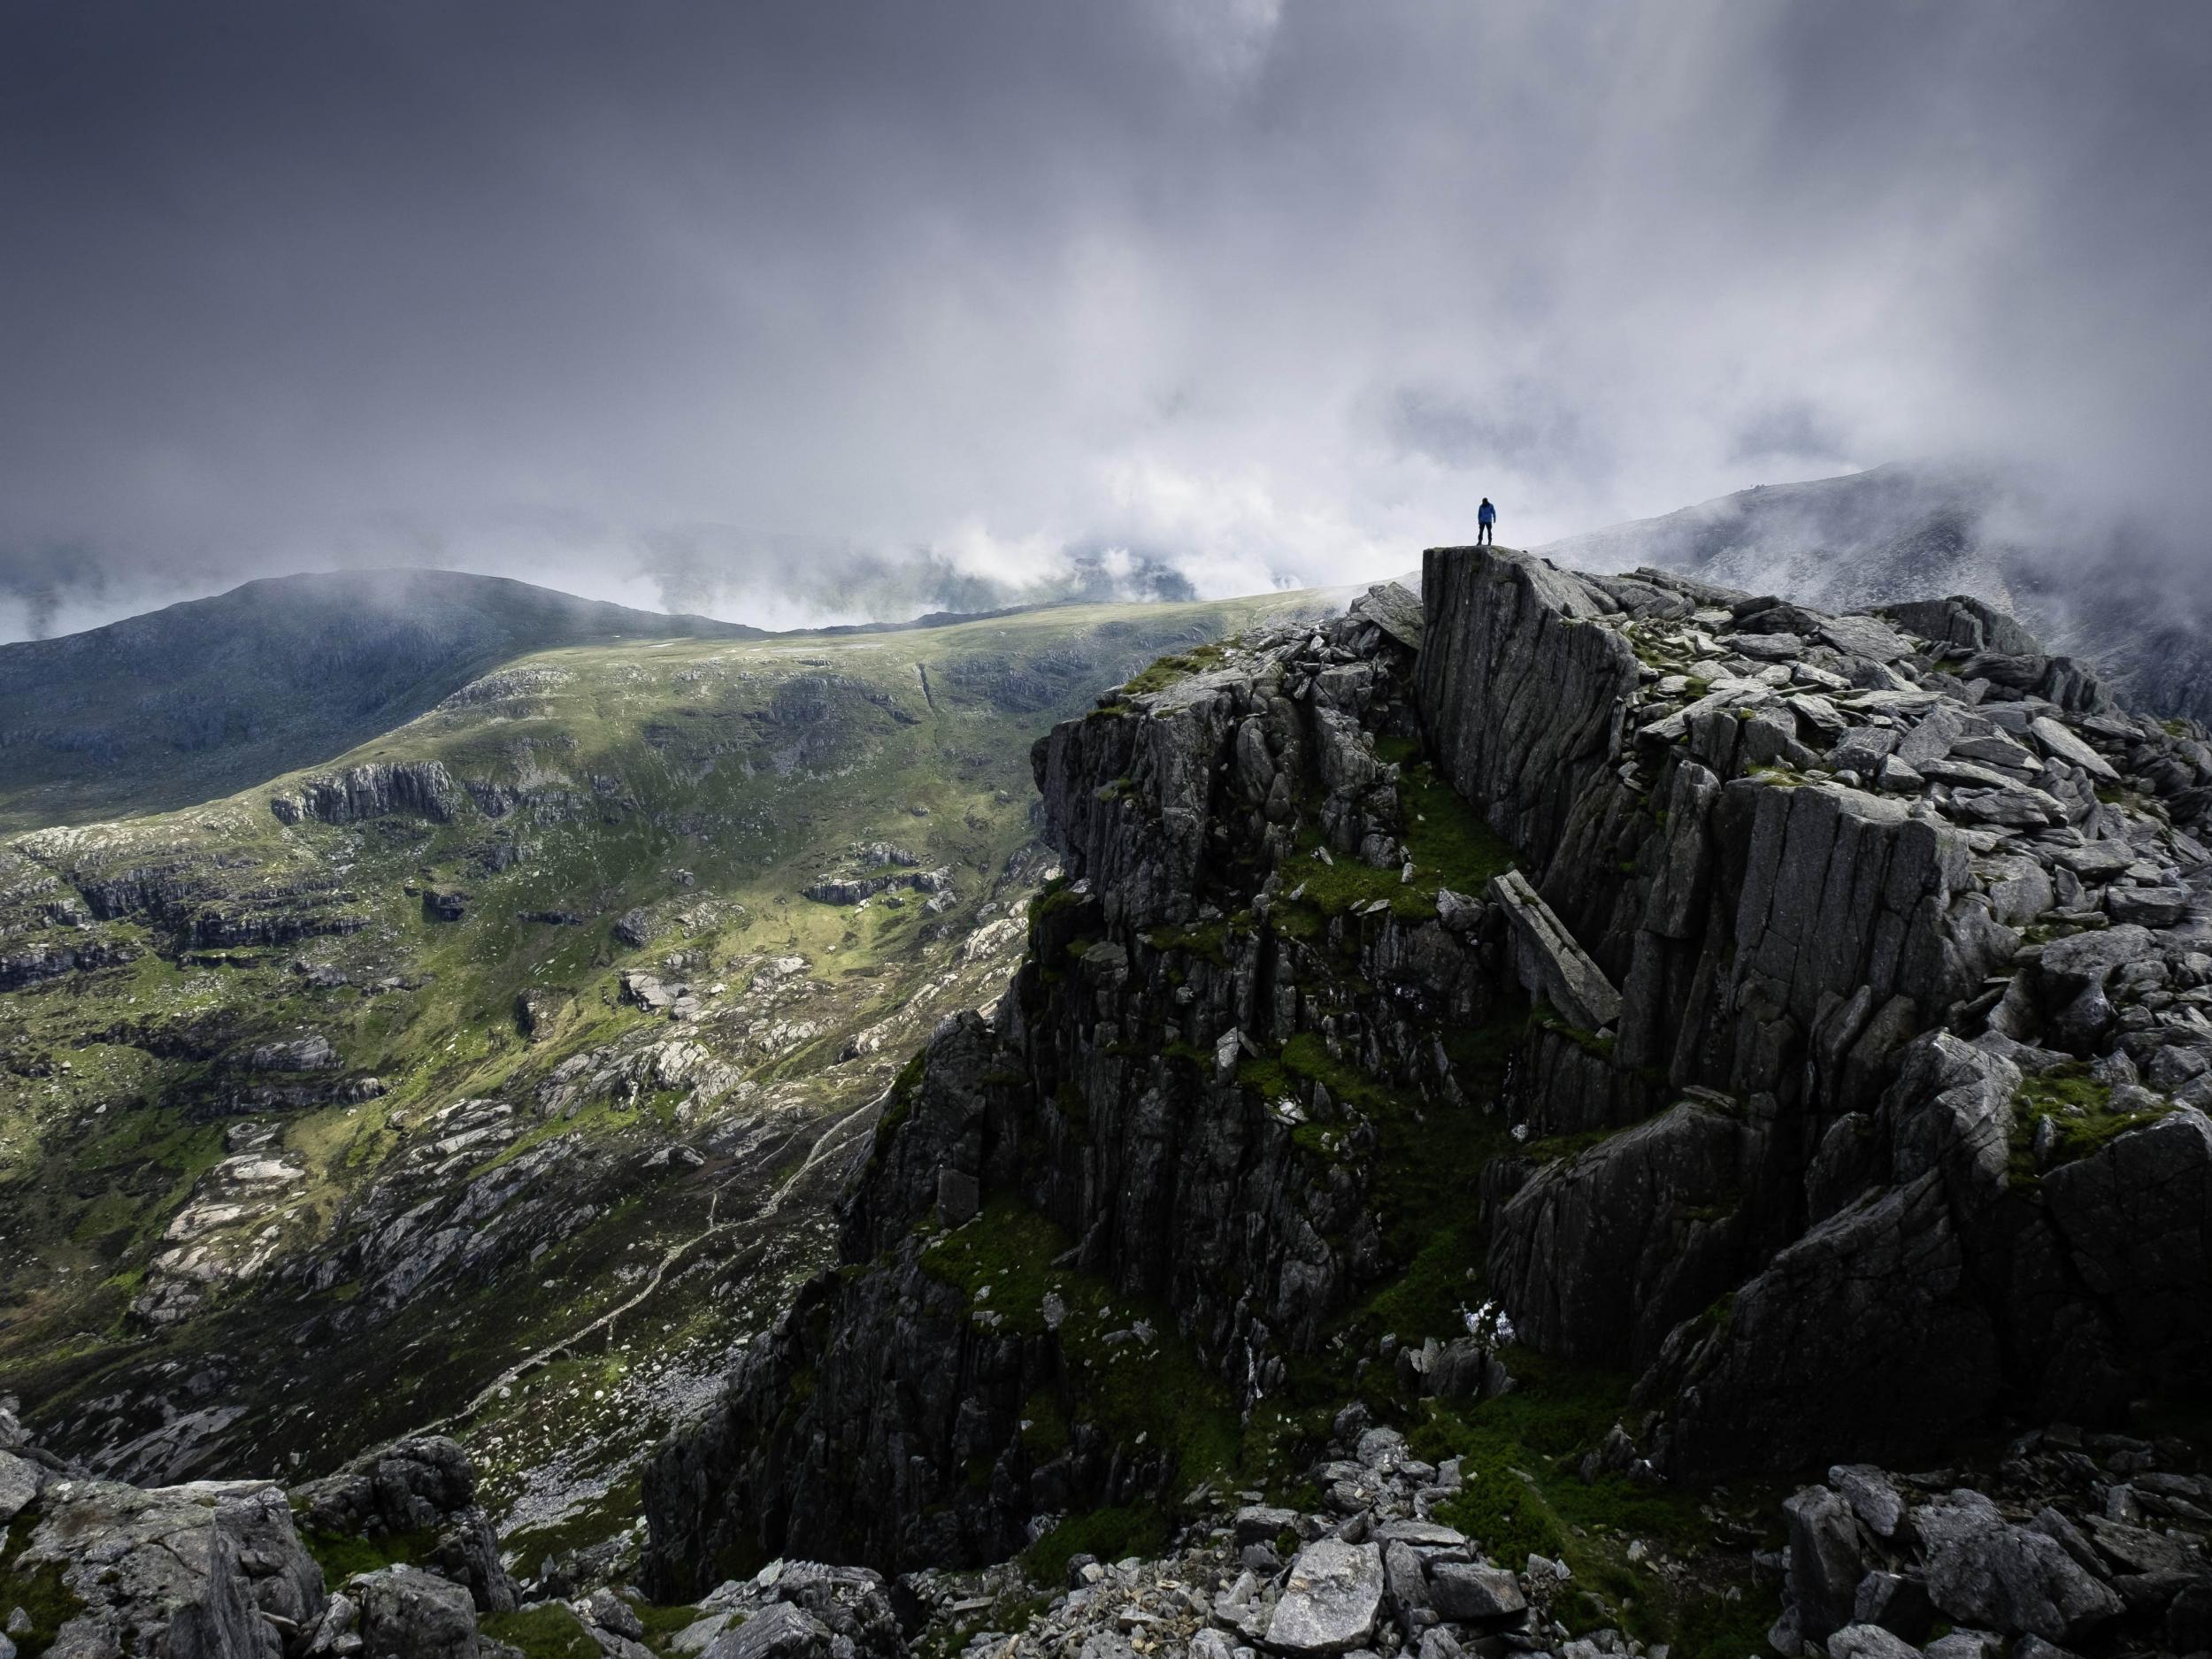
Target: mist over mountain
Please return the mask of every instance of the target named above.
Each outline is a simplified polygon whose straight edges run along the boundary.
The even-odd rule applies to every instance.
[[[673,637],[758,639],[760,630],[699,618],[633,610],[503,579],[430,569],[310,573],[251,581],[218,597],[188,602],[60,639],[0,645],[0,761],[7,777],[0,824],[18,827],[162,810],[202,801],[342,752],[371,735],[404,723],[496,664],[530,652],[588,642]]]
[[[2049,650],[2090,659],[2127,702],[2162,714],[2212,721],[2212,576],[2202,554],[2147,522],[2098,521],[2016,474],[1995,467],[1900,462],[1847,475],[1750,488],[1664,515],[1566,537],[1537,549],[1567,565],[1609,572],[1650,565],[1757,593],[1786,595],[1833,610],[1860,610],[1909,600],[1970,594],[2021,618]]]
[[[1641,5],[1234,0],[738,5],[721,0],[13,0],[0,39],[0,1659],[2212,1659],[2212,6],[2204,0],[1669,0]]]
[[[2212,521],[2205,467],[2212,219],[2190,211],[2212,168],[2212,18],[2200,4],[2007,4],[1503,9],[1404,1],[1380,13],[1268,0],[1150,0],[1097,12],[987,1],[954,12],[675,5],[642,25],[583,4],[280,5],[239,0],[140,19],[104,9],[31,3],[0,17],[0,193],[12,233],[0,256],[0,634],[76,630],[264,574],[394,564],[488,571],[608,600],[792,628],[1064,597],[1141,597],[1094,578],[1158,565],[1201,598],[1376,579],[1404,569],[1406,549],[1468,540],[1474,502],[1496,499],[1507,542],[1525,547],[1761,482],[1909,457],[1990,457],[2093,512],[2124,507],[2168,530]]]

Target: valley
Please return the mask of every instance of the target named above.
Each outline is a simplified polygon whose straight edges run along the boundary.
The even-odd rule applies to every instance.
[[[0,854],[0,1377],[43,1438],[103,1472],[150,1484],[211,1475],[324,1472],[382,1440],[440,1423],[471,1446],[501,1529],[526,1556],[612,1547],[635,1525],[637,1462],[829,1252],[832,1202],[897,1067],[940,1018],[994,997],[1022,949],[1024,906],[1053,860],[1035,839],[1026,749],[1048,726],[1160,655],[1262,618],[1317,613],[1329,600],[1297,594],[1233,605],[1064,607],[891,634],[624,641],[531,653],[501,664],[359,748],[200,807],[18,834]],[[12,773],[17,810],[40,781]]]

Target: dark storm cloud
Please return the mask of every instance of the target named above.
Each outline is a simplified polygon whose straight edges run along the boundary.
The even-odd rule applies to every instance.
[[[162,5],[18,2],[0,23],[0,629],[76,625],[259,572],[352,563],[441,563],[773,623],[1067,592],[1153,590],[1163,569],[1204,593],[1399,571],[1422,542],[1463,535],[1472,496],[1489,493],[1527,541],[1779,476],[1965,449],[2001,459],[2170,543],[2207,510],[2212,167],[2212,10],[2200,5],[1675,4],[1638,8],[1281,5],[1268,0],[1142,0],[1120,7],[367,3]]]

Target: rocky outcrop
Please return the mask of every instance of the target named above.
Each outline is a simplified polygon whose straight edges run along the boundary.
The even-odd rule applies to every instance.
[[[188,1659],[278,1659],[320,1617],[326,1599],[321,1572],[302,1546],[283,1491],[263,1482],[209,1482],[145,1490],[109,1481],[62,1479],[47,1486],[27,1543],[9,1566],[18,1578],[51,1571],[77,1609],[45,1636],[57,1654],[159,1653]]]
[[[2207,1554],[2212,1482],[2172,1465],[2194,1460],[2179,1443],[2055,1427],[2019,1437],[1976,1486],[1953,1485],[1946,1475],[1901,1475],[1865,1464],[1832,1467],[1825,1484],[1802,1488],[1785,1504],[1789,1531],[1785,1609],[1770,1644],[1792,1659],[1819,1641],[1828,1651],[1978,1653],[2008,1641],[2019,1651],[2198,1652],[2212,1632],[2212,1555]],[[1953,1634],[1929,1643],[1938,1624],[1951,1625]]]
[[[459,1445],[440,1435],[407,1440],[374,1454],[346,1472],[303,1486],[295,1495],[308,1527],[320,1532],[368,1538],[428,1533],[434,1538],[419,1563],[465,1590],[477,1611],[511,1611],[517,1604],[517,1587],[500,1561],[497,1540],[483,1510],[475,1503],[475,1467]]]
[[[475,1468],[456,1442],[434,1436],[399,1442],[343,1472],[289,1492],[265,1481],[205,1481],[150,1488],[86,1476],[29,1442],[7,1404],[0,1404],[0,1603],[8,1637],[56,1655],[162,1655],[173,1659],[318,1659],[379,1655],[384,1659],[468,1659],[504,1651],[479,1639],[477,1615],[514,1610],[518,1589],[501,1564],[498,1541],[475,1498]],[[354,1575],[334,1594],[301,1532],[322,1544],[349,1538],[376,1540],[406,1563]]]
[[[396,815],[414,816],[439,823],[452,822],[467,795],[440,761],[368,763],[342,772],[305,778],[292,793],[272,795],[269,808],[280,822],[289,825],[310,819],[337,826]]]
[[[1179,1468],[1175,1438],[1109,1422],[1071,1352],[1106,1365],[1131,1338],[1216,1379],[1222,1413],[1276,1386],[1339,1310],[1387,1272],[1388,1252],[1365,1198],[1413,1150],[1414,1113],[1433,1111],[1439,1128],[1480,1112],[1445,1053],[1449,1027],[1476,1027],[1523,999],[1480,965],[1484,946],[1443,920],[1435,893],[1399,904],[1407,831],[1395,766],[1376,758],[1377,737],[1415,733],[1409,655],[1375,623],[1355,617],[1317,633],[1264,637],[1233,665],[1195,673],[1149,695],[1140,713],[1109,710],[1056,729],[1034,756],[1048,820],[1075,872],[1032,911],[1030,961],[993,1016],[949,1022],[899,1088],[845,1223],[843,1255],[873,1269],[818,1282],[739,1370],[722,1404],[649,1471],[652,1583],[690,1590],[715,1566],[784,1552],[863,1560],[884,1567],[996,1557],[1020,1547],[1034,1514],[1159,1496]],[[1045,1280],[978,1302],[972,1256],[1008,1232],[1058,1261]],[[1391,1145],[1329,1085],[1340,1072],[1373,1079],[1406,1113]],[[1069,1427],[1065,1444],[1025,1443],[1022,1424],[1047,1402]],[[1338,871],[1364,885],[1356,906],[1340,892]],[[1159,1323],[1132,1314],[1131,1301],[1160,1308]]]
[[[842,905],[856,904],[882,893],[904,889],[931,895],[950,892],[952,883],[949,866],[932,871],[895,870],[875,874],[822,875],[803,889],[803,896],[818,902]]]
[[[695,1588],[719,1565],[791,1550],[896,1566],[1003,1555],[1056,1512],[1171,1497],[1181,1449],[1165,1422],[1110,1409],[1092,1382],[1115,1325],[1239,1410],[1288,1387],[1372,1294],[1455,1235],[1409,1236],[1402,1218],[1441,1198],[1479,1233],[1489,1291],[1523,1341],[1563,1356],[1637,1369],[1650,1463],[1696,1479],[1844,1457],[1919,1457],[2008,1409],[2110,1421],[2138,1397],[2205,1387],[2212,1041],[2211,857],[2198,841],[2212,760],[2200,739],[2121,714],[2076,667],[2044,659],[1970,605],[1846,618],[1650,572],[1587,579],[1506,550],[1430,553],[1419,629],[1395,595],[1322,628],[1263,635],[1178,658],[1038,745],[1035,772],[1068,879],[1033,909],[1030,961],[996,1010],[943,1027],[897,1089],[845,1215],[842,1257],[648,1473],[649,1574],[664,1591]]]

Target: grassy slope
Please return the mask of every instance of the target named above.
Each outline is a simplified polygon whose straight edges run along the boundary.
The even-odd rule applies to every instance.
[[[322,758],[404,722],[492,666],[529,652],[594,641],[759,637],[759,630],[596,602],[510,580],[434,570],[358,570],[271,578],[65,638],[0,645],[0,831],[164,811],[252,786],[274,773]]]
[[[373,1440],[445,1415],[511,1363],[634,1293],[664,1250],[733,1217],[611,1332],[522,1379],[465,1425],[533,1548],[577,1541],[625,1509],[628,1461],[823,1255],[835,1159],[810,1168],[772,1222],[753,1222],[837,1114],[864,1105],[940,1013],[990,994],[1019,947],[1018,927],[975,963],[960,959],[976,926],[1018,909],[1036,867],[1008,863],[1031,839],[1028,742],[1156,655],[1314,601],[1289,595],[1227,605],[1063,608],[902,634],[585,645],[534,655],[329,764],[436,758],[457,779],[535,795],[504,816],[280,826],[266,802],[293,777],[184,813],[20,836],[0,851],[0,952],[42,942],[127,944],[134,961],[29,987],[0,1001],[0,1367],[46,1428],[77,1450],[118,1454],[169,1414],[244,1408],[199,1468],[157,1445],[130,1452],[144,1472],[326,1468]],[[707,1164],[621,1197],[520,1274],[426,1287],[400,1319],[379,1325],[346,1313],[358,1283],[310,1293],[282,1269],[326,1248],[348,1204],[424,1139],[430,1113],[475,1096],[511,1102],[526,1126],[519,1143],[464,1156],[456,1182],[563,1135],[626,1168],[643,1149],[681,1138],[709,1151]],[[165,1333],[131,1315],[168,1225],[219,1157],[242,1090],[278,1079],[240,1069],[253,1044],[313,1033],[332,1041],[346,1077],[375,1076],[382,1096],[249,1111],[307,1171],[275,1210],[216,1238],[234,1251],[277,1226],[275,1264]],[[55,927],[46,909],[100,880],[144,868],[176,872],[196,910],[325,915],[362,926],[270,946],[188,943],[171,918]],[[538,1086],[563,1059],[634,1054],[670,1035],[692,1036],[749,1086],[680,1117],[684,1091],[653,1087],[537,1118]],[[879,901],[857,913],[799,895],[851,843],[879,839],[952,869],[958,904],[942,918]],[[683,956],[682,978],[726,987],[698,1025],[677,1029],[618,1000],[619,972]],[[777,1021],[736,1015],[760,959],[798,956],[810,965]],[[526,1042],[513,1012],[525,989],[558,1010],[549,1039]],[[644,949],[622,947],[609,925],[641,906],[659,930]],[[469,895],[464,920],[431,920],[421,894],[457,887]],[[297,964],[333,967],[353,983],[317,991]],[[572,927],[518,919],[553,909],[582,916]]]

